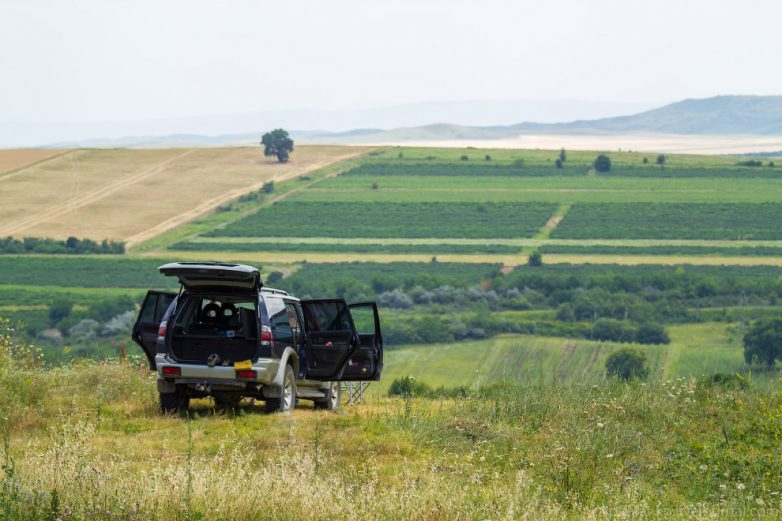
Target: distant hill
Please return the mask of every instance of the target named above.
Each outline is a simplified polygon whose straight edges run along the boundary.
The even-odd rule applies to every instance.
[[[705,99],[689,99],[632,115],[557,123],[522,122],[517,124],[489,126],[472,126],[449,123],[438,123],[389,129],[365,128],[337,132],[318,130],[295,130],[290,133],[300,143],[345,144],[388,143],[411,141],[444,141],[501,139],[534,134],[571,134],[598,135],[648,133],[696,135],[723,135],[782,136],[782,96],[719,96]],[[193,134],[176,134],[161,136],[126,137],[115,139],[96,139],[56,143],[48,146],[55,148],[90,147],[147,147],[152,148],[175,147],[243,146],[256,145],[261,135],[260,131],[212,136]]]
[[[530,122],[501,126],[465,126],[443,123],[414,127],[402,128],[341,138],[335,135],[311,135],[306,138],[318,142],[331,142],[335,139],[340,143],[457,140],[501,139],[527,134],[611,134],[652,133],[698,135],[740,135],[775,136],[782,135],[782,96],[719,96],[705,99],[689,99],[633,115],[590,120],[581,120],[563,123],[538,123]]]
[[[635,115],[566,123],[548,124],[524,123],[508,127],[509,129],[525,133],[559,131],[593,131],[613,133],[642,132],[654,132],[678,134],[731,134],[782,135],[782,96],[719,96],[705,99],[689,99],[640,113]]]

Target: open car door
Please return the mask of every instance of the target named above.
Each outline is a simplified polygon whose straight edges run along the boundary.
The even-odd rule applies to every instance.
[[[359,347],[349,360],[341,379],[346,381],[379,380],[383,366],[383,343],[377,306],[375,302],[349,303],[349,308],[356,328],[359,334]]]
[[[354,325],[349,307],[343,299],[301,300],[301,305],[304,316],[305,332],[305,378],[312,380],[340,380],[348,361],[358,348],[359,344],[359,337]]]
[[[148,360],[150,370],[156,370],[155,357],[157,346],[158,331],[161,319],[172,302],[177,295],[177,293],[157,291],[148,291],[141,307],[137,320],[133,326],[132,335],[133,340],[142,348]]]

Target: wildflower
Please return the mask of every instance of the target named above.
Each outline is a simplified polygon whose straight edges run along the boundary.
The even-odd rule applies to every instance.
[[[707,471],[708,469],[708,465],[704,464],[702,464],[699,466],[699,470],[703,472]]]
[[[727,488],[725,484],[720,484],[719,487],[721,490],[725,490]]]
[[[737,489],[740,490],[744,490],[745,488],[745,484],[741,483],[738,483],[736,486]]]
[[[604,423],[600,422],[598,422],[597,425],[597,427],[602,429],[603,427],[604,429]]]
[[[758,497],[755,501],[757,505],[762,506],[765,504],[764,500],[762,498]]]
[[[614,454],[612,453],[610,453],[605,456],[610,459],[614,457]]]

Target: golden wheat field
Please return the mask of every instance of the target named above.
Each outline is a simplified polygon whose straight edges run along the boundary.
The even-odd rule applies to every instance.
[[[93,149],[75,150],[18,170],[0,178],[0,236],[38,236],[58,238],[73,236],[126,241],[133,244],[189,221],[247,192],[259,189],[265,182],[289,179],[366,152],[362,148],[338,146],[302,146],[296,148],[288,163],[282,164],[263,156],[260,148],[170,149],[162,150],[114,149]]]

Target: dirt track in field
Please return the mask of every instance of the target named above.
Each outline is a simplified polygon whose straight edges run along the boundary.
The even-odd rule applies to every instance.
[[[207,213],[241,195],[261,188],[265,182],[289,179],[364,153],[367,148],[340,146],[298,146],[289,163],[279,164],[274,159],[264,158],[260,148],[160,149],[92,149],[74,150],[0,176],[0,235],[49,237],[63,239],[70,236],[127,241],[132,245],[164,232]]]

